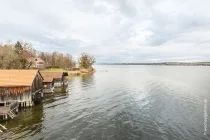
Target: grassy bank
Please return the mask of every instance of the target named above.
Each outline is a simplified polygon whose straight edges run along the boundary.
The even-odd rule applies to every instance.
[[[72,71],[68,71],[61,68],[52,68],[48,69],[44,69],[40,71],[49,72],[68,72],[69,76],[71,75],[74,76],[74,75],[77,76],[89,73],[91,73],[95,72],[95,69],[83,69]]]
[[[61,68],[51,68],[49,69],[44,69],[40,71],[49,72],[66,72],[68,71]]]

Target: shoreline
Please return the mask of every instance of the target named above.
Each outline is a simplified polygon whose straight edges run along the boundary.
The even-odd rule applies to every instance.
[[[74,70],[75,71],[71,70],[67,70],[60,68],[53,68],[49,69],[44,69],[40,71],[51,72],[68,72],[69,76],[78,76],[82,75],[96,72],[95,68],[90,69],[86,69]]]
[[[165,66],[210,66],[210,62],[193,62],[195,63],[191,62],[190,63],[184,62],[166,62],[164,63],[107,63],[95,64],[98,65],[150,65]]]

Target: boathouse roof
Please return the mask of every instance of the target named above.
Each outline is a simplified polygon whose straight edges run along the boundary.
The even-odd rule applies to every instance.
[[[27,86],[31,86],[35,77],[37,74],[38,72],[41,76],[43,80],[43,78],[41,74],[40,74],[39,70],[0,70],[0,87],[18,87],[23,86],[21,87]]]
[[[45,77],[43,81],[45,83],[52,83],[53,81],[53,77]]]
[[[42,72],[41,70],[41,75],[42,75],[44,79],[50,78],[57,79],[61,79],[63,77],[64,73],[65,72]]]

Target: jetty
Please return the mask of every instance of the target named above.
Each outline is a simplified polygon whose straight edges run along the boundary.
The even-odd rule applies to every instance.
[[[0,109],[0,116],[4,119],[2,120],[7,120],[9,116],[12,120],[15,116],[16,118],[16,114],[18,111],[19,103],[16,101],[8,101],[3,104],[1,102],[0,106],[1,104]]]

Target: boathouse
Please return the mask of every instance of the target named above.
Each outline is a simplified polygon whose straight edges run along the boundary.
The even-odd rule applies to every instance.
[[[62,88],[67,88],[68,84],[67,75],[68,77],[68,72],[41,72],[42,75],[45,80],[44,81],[44,93],[49,93],[49,91],[61,92],[64,89]]]
[[[43,84],[43,78],[39,70],[0,70],[0,106],[4,106],[8,105],[9,102],[18,102],[21,107],[24,107],[33,106],[34,102],[42,96]]]
[[[63,81],[64,83],[67,79],[68,73],[66,72],[41,72],[42,75],[44,79],[48,79],[51,81],[52,77],[53,78],[53,82],[55,87],[58,86],[62,86],[59,84],[63,84]],[[51,83],[47,80],[45,80],[49,83]]]

